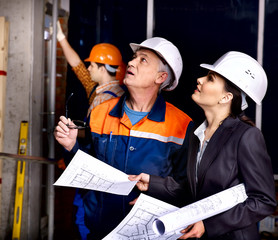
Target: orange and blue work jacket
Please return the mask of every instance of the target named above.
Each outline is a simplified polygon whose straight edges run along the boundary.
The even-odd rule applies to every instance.
[[[169,103],[165,102],[162,96],[158,95],[157,99],[149,114],[142,119],[137,124],[133,125],[124,111],[124,107],[126,96],[124,95],[120,98],[116,98],[109,100],[94,108],[91,113],[90,120],[90,125],[94,157],[128,174],[135,174],[146,173],[163,177],[172,176],[178,181],[184,179],[186,175],[186,167],[187,153],[181,154],[182,149],[187,149],[187,144],[190,131],[193,125],[192,119],[186,114]],[[121,196],[91,191],[86,194],[84,200],[86,225],[92,230],[92,235],[96,235],[98,231],[105,235],[114,229],[126,215],[131,208],[128,203],[138,197],[139,192],[135,189],[127,196]]]

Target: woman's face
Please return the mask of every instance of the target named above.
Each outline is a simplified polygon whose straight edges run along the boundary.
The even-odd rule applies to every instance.
[[[225,90],[225,80],[218,74],[212,71],[209,71],[208,75],[197,79],[197,87],[192,96],[193,101],[197,103],[199,106],[203,108],[208,107],[216,107],[223,98],[227,92]]]

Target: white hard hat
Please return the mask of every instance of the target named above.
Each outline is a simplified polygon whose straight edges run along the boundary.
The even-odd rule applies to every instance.
[[[163,38],[159,37],[155,37],[147,39],[140,44],[132,43],[130,43],[130,47],[132,48],[133,52],[135,52],[140,48],[145,48],[153,50],[161,57],[165,60],[170,67],[173,73],[174,73],[174,78],[176,79],[169,79],[167,78],[165,82],[168,82],[168,84],[163,90],[171,91],[171,90],[175,89],[178,84],[178,82],[182,72],[183,66],[182,58],[178,49],[174,44],[167,40]],[[169,86],[169,83],[173,83],[171,84]]]
[[[261,65],[254,59],[248,55],[243,53],[234,51],[230,51],[225,54],[216,61],[213,65],[205,64],[201,64],[200,66],[207,69],[211,70],[221,75],[229,80],[239,88],[245,93],[259,105],[261,105],[261,102],[264,97],[266,93],[267,87],[267,77],[265,72]]]

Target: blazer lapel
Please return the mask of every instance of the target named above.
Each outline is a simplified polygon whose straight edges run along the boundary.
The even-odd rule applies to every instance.
[[[239,120],[237,119],[227,118],[222,124],[216,131],[213,135],[208,144],[202,157],[198,170],[198,188],[200,188],[204,179],[207,170],[212,163],[216,158],[219,152],[228,140],[236,127]],[[195,161],[196,163],[196,159],[195,157]]]

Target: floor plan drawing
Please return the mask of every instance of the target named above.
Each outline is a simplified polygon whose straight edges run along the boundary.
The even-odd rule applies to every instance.
[[[245,190],[244,184],[239,184],[233,187],[232,187],[210,196],[183,207],[177,210],[170,213],[164,215],[154,220],[153,227],[154,227],[154,231],[158,232],[163,237],[165,233],[174,231],[181,228],[181,227],[186,228],[185,227],[195,223],[228,210],[237,205],[245,201],[247,197]]]
[[[180,231],[190,225],[225,211],[246,200],[247,197],[243,183],[235,186],[213,195],[188,205],[181,208],[179,208],[141,193],[135,204],[129,214],[124,219],[111,233],[106,236],[103,240],[172,240],[177,239],[183,235]]]
[[[128,195],[135,185],[137,181],[130,181],[127,174],[105,163],[82,151],[79,149],[67,167],[59,178],[54,184],[56,186],[60,186],[80,188],[105,192],[121,195]]]
[[[169,233],[167,235],[161,236],[157,235],[153,230],[152,224],[155,219],[170,212],[179,209],[176,207],[171,205],[143,194],[141,194],[131,211],[126,217],[110,234],[106,236],[103,240],[165,240],[170,240],[177,239],[181,234],[175,234],[175,232]]]
[[[76,186],[80,186],[83,188],[85,188],[90,189],[94,187],[98,189],[100,191],[107,191],[112,187],[113,183],[113,182],[100,177],[81,167],[79,171],[74,177],[71,181],[70,183],[73,187]]]

